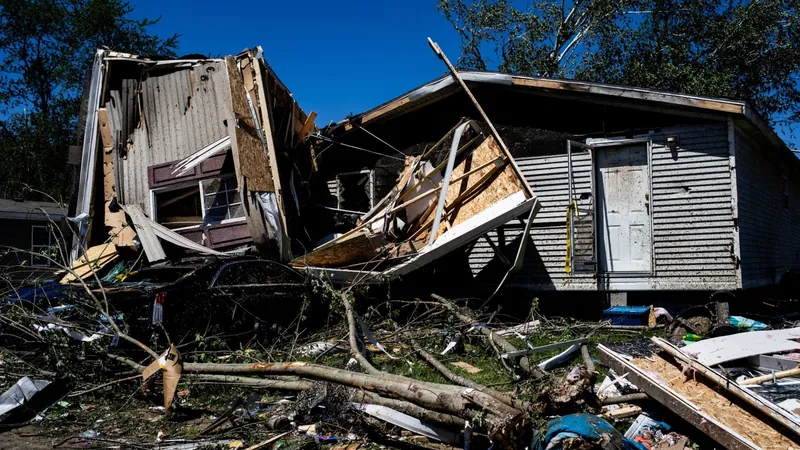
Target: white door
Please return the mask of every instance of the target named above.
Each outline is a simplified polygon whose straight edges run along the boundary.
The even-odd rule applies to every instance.
[[[600,270],[604,272],[651,272],[651,239],[648,156],[646,143],[597,149],[597,181],[599,256]]]

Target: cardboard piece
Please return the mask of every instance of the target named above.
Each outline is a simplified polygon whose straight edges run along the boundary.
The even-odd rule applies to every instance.
[[[142,379],[146,380],[159,371],[162,371],[163,383],[164,405],[165,409],[170,407],[173,401],[182,372],[182,363],[179,352],[173,343],[169,350],[165,352],[157,359],[147,366],[142,373]]]

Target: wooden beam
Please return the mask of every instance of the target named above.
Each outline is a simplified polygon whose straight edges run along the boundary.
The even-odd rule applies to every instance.
[[[314,122],[317,115],[316,111],[312,111],[307,118],[303,126],[298,133],[298,140],[303,141],[307,135],[311,132],[312,128],[314,128]]]
[[[607,366],[611,368],[618,374],[627,375],[627,379],[641,389],[651,397],[713,439],[727,449],[736,450],[742,449],[755,450],[761,448],[755,444],[714,419],[689,402],[669,388],[613,351],[602,345],[598,345],[600,360]]]
[[[513,169],[521,180],[528,196],[533,197],[534,193],[511,155],[510,151],[490,120],[456,69],[451,63],[439,46],[428,37],[429,44],[438,57],[442,60],[451,72],[453,76],[460,85],[487,124],[493,136],[507,156],[511,162]]]
[[[121,247],[135,247],[133,239],[136,235],[131,228],[127,226],[126,221],[125,214],[121,209],[116,212],[111,212],[109,207],[112,200],[116,195],[116,178],[114,164],[114,156],[115,149],[112,130],[109,120],[108,110],[105,108],[99,108],[97,114],[102,147],[103,187],[104,209],[103,222],[105,226],[109,227],[108,233],[112,238],[114,245]]]
[[[274,190],[280,215],[282,228],[281,232],[282,246],[282,252],[281,257],[283,261],[287,261],[291,259],[291,253],[285,209],[285,203],[279,171],[277,153],[274,140],[272,125],[273,121],[271,104],[268,100],[269,96],[268,84],[266,83],[262,74],[262,69],[266,72],[266,68],[262,66],[262,60],[257,58],[250,52],[251,57],[255,59],[255,82],[258,89],[258,101],[261,112],[261,126],[266,142],[267,159],[269,160],[273,183]],[[269,75],[267,72],[267,80]]]

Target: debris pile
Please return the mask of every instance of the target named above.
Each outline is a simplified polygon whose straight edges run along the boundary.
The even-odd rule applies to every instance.
[[[503,139],[460,75],[434,42],[430,43],[482,121],[463,117],[432,145],[399,159],[402,165],[383,196],[377,196],[372,174],[357,173],[357,181],[335,178],[336,212],[354,218],[354,227],[319,238],[306,207],[314,203],[311,173],[319,170],[316,145],[332,138],[317,132],[313,112],[306,117],[256,48],[225,58],[157,61],[100,50],[95,61],[84,151],[86,161],[72,258],[64,258],[57,278],[35,286],[16,286],[4,296],[0,316],[0,431],[48,430],[36,437],[50,446],[104,446],[185,449],[356,448],[582,449],[681,450],[720,444],[728,448],[796,448],[800,439],[800,343],[800,328],[732,314],[727,303],[718,301],[673,312],[659,305],[614,306],[582,322],[571,304],[567,318],[542,315],[532,297],[520,310],[495,297],[511,274],[521,270],[532,227],[543,207]],[[463,300],[427,291],[404,278],[481,238],[516,219],[520,221],[513,255],[487,240],[503,263],[502,278],[492,294]],[[563,197],[569,201],[566,212],[549,210],[538,226],[566,234],[566,250],[549,261],[564,261],[568,281],[593,278],[587,268],[598,266],[594,232],[592,193],[573,191],[571,184]],[[397,295],[385,281],[402,279],[408,289]],[[572,181],[572,153],[566,154],[564,173]],[[562,196],[555,174],[551,191],[542,196]],[[368,202],[341,201],[346,191]],[[91,177],[103,175],[94,191]]]

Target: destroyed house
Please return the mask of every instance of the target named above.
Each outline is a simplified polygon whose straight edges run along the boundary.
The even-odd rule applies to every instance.
[[[73,260],[82,250],[112,238],[117,248],[135,248],[140,244],[150,262],[183,255],[186,251],[216,254],[220,252],[253,249],[277,259],[288,259],[291,254],[289,231],[297,208],[288,207],[281,185],[283,166],[288,166],[288,152],[314,130],[313,117],[307,117],[263,57],[260,47],[224,58],[204,59],[155,60],[106,50],[97,50],[86,98],[85,128],[76,216],[85,220],[73,246]]]
[[[744,102],[682,95],[628,87],[470,71],[459,72],[508,147],[516,169],[524,177],[540,207],[533,207],[532,223],[526,224],[527,211],[520,211],[481,236],[459,236],[456,260],[449,256],[447,265],[461,265],[463,277],[491,290],[499,285],[544,291],[735,290],[773,285],[800,264],[800,239],[794,231],[800,224],[800,188],[797,158],[759,116]],[[361,228],[384,195],[391,195],[393,186],[409,186],[404,174],[411,161],[424,155],[463,118],[475,119],[486,132],[475,105],[453,77],[448,75],[321,131],[326,139],[316,144],[321,181],[327,188],[326,207],[336,222]],[[332,278],[347,281],[369,273],[375,281],[392,273],[375,261],[398,256],[375,251],[365,264],[363,255],[332,261],[313,257],[307,265]],[[392,226],[366,233],[373,242],[391,236]],[[426,175],[436,185],[446,172],[443,163]],[[436,195],[423,205],[435,212]]]

